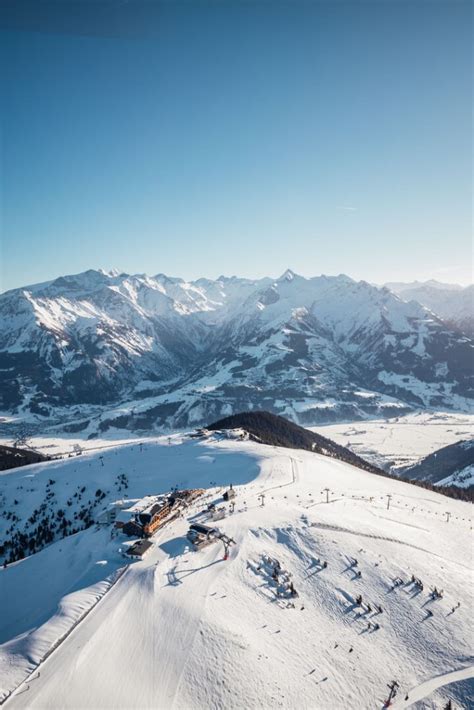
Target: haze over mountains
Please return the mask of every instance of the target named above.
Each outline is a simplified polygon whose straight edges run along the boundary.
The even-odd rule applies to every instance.
[[[400,414],[413,408],[468,409],[472,395],[472,340],[454,325],[452,313],[447,321],[414,300],[406,301],[388,289],[353,280],[347,276],[303,278],[288,270],[279,278],[253,280],[236,277],[188,281],[159,274],[153,277],[93,270],[5,293],[0,296],[0,342],[1,412],[24,415],[31,421],[54,423],[58,421],[85,433],[112,426],[140,430],[187,427],[240,411],[259,408],[286,415],[303,424]]]
[[[400,283],[387,283],[385,286],[405,300],[415,300],[431,310],[452,326],[463,331],[471,337],[474,333],[474,284],[464,287],[454,284],[446,284],[433,280],[424,282]]]

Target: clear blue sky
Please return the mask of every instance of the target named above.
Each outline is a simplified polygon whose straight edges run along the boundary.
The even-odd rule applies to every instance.
[[[287,266],[304,275],[345,273],[374,282],[434,278],[465,283],[471,279],[471,3],[448,1],[306,2],[185,2],[8,0],[1,5],[2,109],[2,290],[92,268],[118,268],[128,272],[165,273],[189,278],[235,274],[252,277],[281,274]]]

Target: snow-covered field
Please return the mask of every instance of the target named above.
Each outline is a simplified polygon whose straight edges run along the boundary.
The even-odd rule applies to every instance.
[[[342,445],[346,446],[365,459],[383,467],[391,465],[398,467],[412,464],[437,449],[460,440],[474,438],[474,414],[464,414],[448,412],[420,412],[395,418],[368,420],[316,426],[308,428],[325,436]],[[69,434],[31,436],[28,441],[31,447],[46,455],[74,455],[74,445],[80,446],[83,450],[94,451],[144,440],[124,430],[111,429],[104,435],[88,440],[79,435]],[[12,437],[0,436],[0,444],[12,446]]]
[[[384,419],[311,427],[311,429],[349,448],[357,454],[369,461],[383,467],[390,466],[398,467],[413,464],[423,457],[442,447],[460,440],[474,438],[474,414],[456,414],[445,412],[412,414],[389,420]]]
[[[24,485],[17,509],[24,517],[31,513],[48,478],[54,479],[58,504],[80,483],[92,491],[99,485],[113,501],[116,476],[127,473],[130,498],[167,491],[172,485],[205,487],[210,500],[219,500],[223,487],[233,482],[238,494],[235,512],[217,524],[237,542],[226,561],[220,542],[195,553],[185,538],[190,519],[178,518],[157,532],[151,552],[116,578],[125,561],[118,552],[124,538],[111,538],[111,528],[91,528],[53,544],[38,553],[0,571],[0,694],[18,688],[6,701],[5,708],[91,709],[112,708],[321,708],[381,708],[388,694],[387,683],[396,679],[401,686],[395,707],[440,708],[452,697],[456,708],[472,707],[473,658],[472,653],[472,513],[470,505],[400,482],[380,477],[315,454],[214,437],[195,441],[181,437],[89,453],[79,458],[26,467],[0,475],[0,490],[7,502]],[[278,596],[268,557],[277,559],[300,595],[293,600],[284,591]],[[433,602],[429,595],[432,585],[445,590],[443,598]],[[189,518],[202,515],[203,503],[199,500],[189,511]],[[422,592],[411,583],[412,573],[425,584]],[[41,658],[65,635],[64,639],[43,663]],[[355,604],[360,593],[364,607]],[[67,633],[89,608],[90,612]],[[265,492],[264,507],[258,496]]]
[[[38,436],[34,435],[28,438],[27,443],[27,447],[35,450],[47,456],[60,456],[75,455],[74,447],[78,446],[85,451],[96,451],[125,444],[143,441],[143,437],[139,437],[123,430],[108,432],[107,436],[94,438],[89,440],[77,435],[70,434],[50,435]],[[12,446],[14,442],[14,435],[10,436],[0,436],[0,445]]]

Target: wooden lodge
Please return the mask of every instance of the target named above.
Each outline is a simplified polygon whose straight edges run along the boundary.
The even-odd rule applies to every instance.
[[[135,559],[142,559],[147,553],[153,545],[153,543],[147,540],[141,540],[136,542],[127,549],[125,553],[126,555]]]

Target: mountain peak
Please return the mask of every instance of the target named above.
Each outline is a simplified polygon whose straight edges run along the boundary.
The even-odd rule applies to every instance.
[[[113,268],[108,270],[100,268],[99,267],[98,272],[101,274],[108,277],[113,278],[120,276],[126,276],[126,274],[118,269],[117,268]]]
[[[297,275],[289,268],[287,268],[285,272],[276,280],[280,281],[292,281]]]
[[[174,428],[228,414],[236,407],[273,409],[277,413],[289,413],[303,425],[342,418],[381,415],[415,405],[419,407],[444,406],[467,411],[470,405],[471,342],[448,324],[438,318],[439,307],[428,311],[416,301],[399,298],[389,292],[342,275],[307,278],[287,269],[280,279],[243,279],[186,281],[158,274],[154,279],[138,275],[114,278],[93,270],[72,276],[65,276],[39,291],[31,290],[22,299],[14,292],[0,297],[0,357],[4,365],[0,402],[1,411],[49,418],[51,427],[62,418],[59,408],[73,404],[114,406],[121,402],[141,402],[149,414],[141,420],[131,413],[120,422],[128,428]],[[471,315],[470,300],[453,312]],[[374,394],[360,395],[361,388]]]
[[[162,283],[175,284],[184,283],[183,279],[179,277],[175,277],[167,276],[167,275],[163,273],[159,273],[152,277],[153,280],[159,282],[157,283]]]

